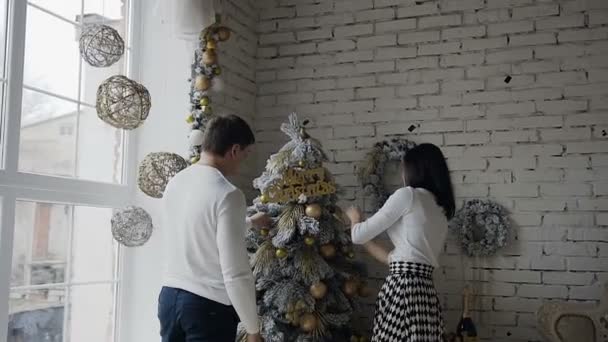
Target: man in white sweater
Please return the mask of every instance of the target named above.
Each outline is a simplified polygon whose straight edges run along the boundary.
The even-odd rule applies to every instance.
[[[235,340],[237,324],[240,318],[248,334],[247,341],[261,341],[255,297],[254,279],[249,265],[245,244],[246,226],[260,226],[268,223],[268,218],[260,214],[246,220],[246,206],[244,194],[225,177],[237,174],[241,163],[246,159],[255,140],[253,133],[245,121],[236,115],[212,119],[207,126],[202,147],[203,152],[200,161],[176,175],[167,185],[163,198],[165,214],[165,229],[167,233],[163,241],[166,253],[163,286],[159,298],[159,316],[162,342],[231,342]]]

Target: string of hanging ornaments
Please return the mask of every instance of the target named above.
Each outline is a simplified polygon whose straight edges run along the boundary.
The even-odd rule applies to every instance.
[[[200,160],[201,150],[201,146],[203,142],[203,133],[208,122],[213,116],[213,111],[211,99],[209,93],[214,84],[213,80],[222,74],[222,70],[218,62],[218,55],[217,51],[218,43],[227,41],[231,35],[231,29],[221,25],[221,15],[215,15],[215,23],[209,26],[202,31],[199,37],[199,43],[198,47],[195,51],[194,62],[191,68],[191,77],[189,81],[191,83],[190,98],[190,112],[186,118],[186,122],[191,125],[191,131],[189,135],[189,141],[190,147],[189,160],[192,165]]]

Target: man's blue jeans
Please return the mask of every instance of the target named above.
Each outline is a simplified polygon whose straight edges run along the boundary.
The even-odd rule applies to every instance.
[[[162,342],[234,342],[236,337],[236,331],[239,320],[234,308],[199,296],[184,290],[167,287],[163,287],[159,296],[158,315],[160,323],[160,333],[162,337]]]

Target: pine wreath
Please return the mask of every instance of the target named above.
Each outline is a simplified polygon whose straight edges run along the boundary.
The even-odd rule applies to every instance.
[[[506,209],[499,204],[489,200],[474,199],[466,202],[450,222],[450,229],[458,235],[462,250],[470,256],[490,256],[495,254],[498,249],[506,246],[510,235],[511,223]]]
[[[358,177],[366,195],[372,196],[374,203],[373,211],[377,211],[384,204],[390,195],[389,191],[385,188],[383,179],[386,163],[389,161],[401,161],[409,150],[416,146],[415,143],[406,139],[396,139],[390,141],[384,141],[376,143],[371,151],[367,155],[364,162],[359,168]]]

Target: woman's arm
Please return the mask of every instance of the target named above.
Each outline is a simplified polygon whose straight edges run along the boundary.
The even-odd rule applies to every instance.
[[[389,263],[389,251],[384,247],[378,243],[374,241],[369,241],[363,245],[367,252],[375,259],[381,263],[384,264],[388,265]]]
[[[413,192],[411,188],[401,188],[391,195],[384,205],[377,213],[367,220],[363,222],[359,222],[362,216],[359,211],[359,221],[350,209],[347,214],[351,220],[351,237],[354,244],[364,244],[376,237],[395,223],[410,208],[413,198]]]

